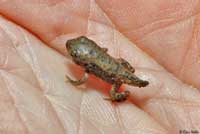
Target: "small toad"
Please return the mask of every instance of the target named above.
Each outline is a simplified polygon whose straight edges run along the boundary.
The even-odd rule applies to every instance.
[[[139,87],[144,87],[146,86],[150,83],[137,77],[134,73],[135,69],[128,62],[122,58],[116,59],[112,57],[107,53],[108,49],[99,47],[95,42],[91,40],[84,36],[80,36],[80,37],[73,39],[68,40],[66,43],[66,47],[70,55],[75,63],[83,67],[85,71],[84,75],[81,79],[77,80],[73,80],[69,77],[66,75],[67,80],[72,84],[76,86],[80,85],[84,83],[88,80],[88,74],[92,74],[111,84],[112,84],[112,86],[110,92],[110,99],[108,100],[119,102],[125,101],[131,93],[128,91],[124,91],[120,92],[119,89],[122,84],[126,84]]]

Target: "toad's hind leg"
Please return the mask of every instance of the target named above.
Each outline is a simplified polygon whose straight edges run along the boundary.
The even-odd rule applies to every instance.
[[[119,58],[118,61],[127,69],[131,72],[134,73],[135,71],[135,69],[131,66],[129,62],[128,62],[124,59],[123,58]]]
[[[131,92],[127,91],[119,92],[119,87],[120,89],[121,84],[113,84],[111,89],[110,92],[110,98],[111,96],[110,100],[113,101],[121,102],[126,100],[130,93]]]
[[[80,85],[84,83],[88,80],[88,74],[85,72],[83,77],[81,79],[77,80],[73,80],[68,76],[66,75],[67,82],[69,82],[73,85],[76,86]]]

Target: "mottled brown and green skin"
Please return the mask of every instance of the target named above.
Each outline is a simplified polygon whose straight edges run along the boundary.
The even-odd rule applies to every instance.
[[[107,53],[107,49],[99,47],[95,42],[91,40],[84,36],[80,36],[80,37],[73,39],[67,41],[66,46],[66,47],[74,62],[84,68],[86,73],[94,74],[96,76],[107,82],[113,84],[112,88],[110,92],[111,100],[114,101],[118,101],[118,102],[126,100],[130,93],[127,91],[119,92],[118,90],[122,83],[123,84],[127,84],[140,87],[144,87],[148,85],[148,81],[145,81],[140,79],[136,76],[132,73],[134,73],[134,69],[128,62],[121,58],[120,59],[116,59],[112,57]],[[68,80],[73,83],[77,83],[73,85],[79,85],[86,81],[88,79],[84,77],[84,81],[80,82],[71,80],[67,75]]]

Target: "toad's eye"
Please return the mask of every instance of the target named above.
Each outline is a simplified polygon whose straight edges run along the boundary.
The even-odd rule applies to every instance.
[[[79,36],[80,42],[86,42],[87,41],[86,37],[82,36],[80,38]]]

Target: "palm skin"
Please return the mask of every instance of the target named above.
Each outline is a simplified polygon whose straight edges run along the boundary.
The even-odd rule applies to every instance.
[[[1,93],[0,128],[0,133],[17,134],[27,134],[25,133],[42,134],[73,134],[77,133],[84,134],[109,134],[113,133],[126,134],[164,134],[179,133],[180,130],[200,130],[200,109],[199,76],[198,27],[198,6],[197,1],[176,0],[172,2],[161,0],[150,2],[134,0],[128,0],[121,2],[112,0],[108,2],[103,0],[93,1],[84,0],[78,1],[55,1],[51,0],[41,2],[37,1],[14,0],[0,2],[0,11],[3,16],[0,19],[0,55],[1,70],[0,89]],[[121,57],[129,61],[136,71],[135,74],[141,78],[149,81],[150,85],[144,88],[138,88],[126,85],[121,87],[132,92],[129,100],[123,103],[115,104],[103,99],[108,96],[110,85],[90,75],[90,80],[84,85],[80,87],[75,87],[69,83],[65,83],[65,73],[75,78],[80,78],[82,70],[72,62],[67,54],[65,47],[65,42],[69,39],[81,35],[85,35],[94,40],[102,47],[108,48],[108,53],[115,57]]]

